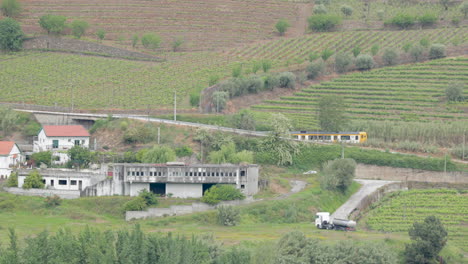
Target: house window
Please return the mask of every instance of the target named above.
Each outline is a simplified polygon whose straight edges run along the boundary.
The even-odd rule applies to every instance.
[[[75,146],[79,146],[80,144],[80,140],[75,140],[74,143]]]
[[[70,185],[77,185],[77,181],[75,180],[71,180]]]
[[[245,176],[245,171],[243,169],[240,173],[240,176]]]
[[[245,189],[245,185],[242,184],[240,188],[243,189]]]
[[[81,140],[81,144],[84,145],[85,144],[85,140]]]
[[[52,148],[56,149],[57,148],[59,147],[59,140],[53,140],[52,143]]]
[[[67,185],[67,180],[59,180],[59,185]]]
[[[54,186],[54,180],[50,180],[50,185],[53,186]]]

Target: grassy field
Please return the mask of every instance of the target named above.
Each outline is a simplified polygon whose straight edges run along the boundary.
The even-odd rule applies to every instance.
[[[372,206],[372,208],[365,218],[365,224],[369,229],[393,233],[406,232],[413,222],[417,221],[422,222],[424,218],[430,215],[434,215],[438,217],[448,231],[448,245],[458,247],[464,254],[468,254],[468,241],[465,239],[468,235],[468,228],[466,225],[466,217],[468,213],[468,196],[466,192],[460,192],[455,190],[441,189],[430,189],[426,190],[412,190],[393,193],[387,196],[377,204]]]
[[[428,121],[433,120],[456,121],[466,121],[468,117],[464,111],[456,106],[448,106],[445,101],[445,90],[451,82],[467,83],[466,71],[468,57],[459,57],[409,65],[404,65],[378,69],[367,72],[352,73],[302,90],[291,96],[282,97],[278,100],[269,100],[260,105],[252,106],[257,111],[282,112],[294,121],[296,128],[309,129],[317,129],[317,103],[321,96],[328,95],[335,95],[344,97],[347,104],[347,116],[351,119],[365,120],[410,121]]]

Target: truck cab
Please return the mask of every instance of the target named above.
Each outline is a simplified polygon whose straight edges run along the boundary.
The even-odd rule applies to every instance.
[[[330,213],[328,212],[317,212],[316,214],[315,223],[316,227],[320,229],[324,229],[328,227],[326,226],[329,226],[330,222]]]

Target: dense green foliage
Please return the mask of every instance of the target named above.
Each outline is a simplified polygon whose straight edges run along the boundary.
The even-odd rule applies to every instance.
[[[464,89],[464,84],[462,83],[450,83],[445,92],[448,101],[457,102],[461,102],[465,100],[463,91]]]
[[[339,73],[343,73],[348,71],[348,69],[352,64],[352,58],[350,54],[348,53],[338,53],[335,57],[335,67],[337,72]]]
[[[68,155],[70,159],[69,162],[70,167],[74,166],[78,168],[86,168],[88,167],[90,163],[94,162],[96,159],[95,153],[91,152],[89,148],[78,146],[80,145],[75,145],[69,150],[68,151]]]
[[[216,164],[231,163],[235,164],[244,163],[253,163],[253,152],[244,150],[239,152],[236,151],[236,147],[234,143],[235,142],[231,142],[221,146],[220,150],[216,151],[209,152],[208,160],[212,163]]]
[[[72,34],[77,38],[81,38],[81,36],[85,34],[86,30],[89,28],[89,24],[85,21],[81,20],[75,20],[70,24],[70,28],[72,29]],[[102,34],[101,32],[100,35]]]
[[[402,29],[406,29],[410,27],[415,24],[416,19],[413,15],[406,13],[400,13],[398,14],[388,21],[386,23],[394,25]]]
[[[333,29],[341,24],[341,19],[339,16],[330,14],[317,14],[308,18],[309,28],[310,30],[315,31],[321,32],[334,30]]]
[[[65,23],[67,19],[65,16],[48,14],[40,17],[39,21],[39,25],[45,30],[46,30],[49,35],[51,33],[56,34],[60,34],[65,28]]]
[[[371,55],[365,54],[361,54],[356,57],[356,62],[355,62],[357,69],[362,70],[368,70],[372,69],[375,65],[375,63]]]
[[[0,7],[0,9],[3,15],[7,17],[14,17],[18,15],[21,11],[22,10],[21,5],[18,0],[2,0]],[[0,35],[1,37],[1,33]]]
[[[344,114],[346,109],[346,105],[343,98],[344,97],[330,96],[327,95],[322,97],[319,102],[319,115],[318,117],[322,131],[339,131],[343,128],[347,121]]]
[[[13,171],[8,178],[6,185],[8,187],[18,187],[18,173],[15,171]]]
[[[323,165],[323,170],[321,180],[321,184],[325,189],[334,190],[338,190],[344,192],[350,187],[355,176],[356,162],[352,159],[336,159],[328,162]]]
[[[146,33],[148,34],[144,34],[141,39],[142,46],[148,49],[156,49],[160,47],[161,42],[161,38],[157,34],[151,33]]]
[[[0,50],[5,51],[18,51],[22,49],[24,34],[18,22],[10,18],[5,18],[0,21]]]
[[[436,14],[430,13],[425,13],[417,18],[419,22],[422,26],[430,26],[437,22],[438,18]]]
[[[138,196],[128,201],[122,205],[122,209],[124,212],[127,211],[141,211],[146,209],[150,206],[154,206],[158,204],[158,202],[157,198],[155,194],[145,189],[143,189],[143,190],[139,192]]]
[[[280,35],[282,36],[290,26],[289,22],[285,19],[281,19],[276,23],[275,27]]]
[[[393,49],[386,49],[382,57],[384,64],[389,66],[397,64],[399,55],[397,51]]]
[[[25,179],[23,184],[22,187],[23,189],[27,189],[36,188],[41,189],[45,187],[45,185],[43,182],[42,176],[40,175],[39,171],[35,170],[32,170]]]
[[[34,153],[31,155],[31,159],[35,164],[38,168],[42,163],[48,166],[51,166],[52,156],[52,152],[50,151],[45,151],[41,152],[38,152]]]
[[[217,209],[217,220],[218,224],[225,226],[234,226],[238,225],[241,219],[240,214],[240,210],[237,208],[233,206],[218,206]]]
[[[177,160],[176,159],[176,155],[175,151],[171,148],[167,146],[165,146],[155,145],[144,154],[142,160],[143,163],[164,163]]]
[[[441,44],[432,44],[429,51],[429,58],[432,59],[437,59],[446,57],[446,49],[445,45]]]
[[[239,200],[241,200],[245,198],[245,197],[240,190],[235,187],[236,186],[230,185],[221,184],[219,185],[215,185],[213,186],[204,193],[204,195],[201,200],[202,202],[207,203],[213,205],[218,203],[222,201]]]
[[[307,77],[309,79],[314,79],[318,77],[324,70],[325,66],[324,62],[320,60],[316,60],[318,61],[313,61],[308,65],[306,69]]]

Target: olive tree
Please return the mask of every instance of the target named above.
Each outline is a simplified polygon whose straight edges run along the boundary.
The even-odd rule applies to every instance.
[[[18,51],[22,49],[24,34],[18,22],[10,18],[5,18],[0,21],[0,50],[7,51]]]
[[[65,23],[67,19],[65,16],[47,14],[40,17],[39,21],[39,25],[45,30],[46,30],[48,34],[60,34],[65,28]]]
[[[347,5],[343,5],[342,7],[341,5],[341,11],[344,15],[348,17],[352,15],[353,11],[353,8],[351,6]]]
[[[285,19],[281,19],[276,23],[275,27],[280,35],[283,36],[284,34],[290,26],[290,23]]]
[[[385,65],[393,65],[397,63],[398,57],[399,56],[396,50],[391,48],[387,48],[384,52],[383,56],[382,57],[383,61]]]
[[[141,39],[141,42],[144,47],[148,49],[156,49],[160,47],[161,41],[161,37],[156,34],[152,33],[148,33],[144,35],[143,35]]]
[[[85,31],[88,29],[89,25],[86,21],[78,20],[74,20],[70,25],[70,26],[72,30],[72,34],[77,38],[81,38],[82,35],[84,35]]]
[[[366,54],[362,54],[356,57],[356,67],[360,70],[369,70],[373,68],[375,63],[371,55]]]
[[[339,73],[343,73],[347,71],[349,67],[352,63],[352,58],[350,54],[348,53],[341,53],[343,52],[339,53],[335,56],[335,67],[337,72]]]
[[[213,93],[212,98],[212,104],[215,108],[217,113],[223,110],[229,98],[229,93],[224,91],[217,91]]]
[[[325,69],[325,65],[323,61],[319,60],[317,61],[312,62],[307,66],[306,71],[308,80],[309,79],[314,79],[320,75],[323,71]]]
[[[323,173],[321,179],[321,183],[324,188],[331,190],[338,190],[344,193],[352,183],[355,175],[356,162],[352,159],[335,159],[326,163],[323,168]]]
[[[416,62],[422,59],[423,55],[424,48],[423,47],[419,45],[414,45],[416,46],[412,46],[409,50],[409,52],[414,61]]]
[[[446,96],[448,101],[455,102],[460,102],[464,101],[464,97],[463,93],[464,85],[463,83],[453,83],[449,85],[449,86],[446,90]]]
[[[445,45],[441,44],[433,44],[430,49],[429,52],[429,58],[432,59],[436,59],[446,57],[446,49]]]

